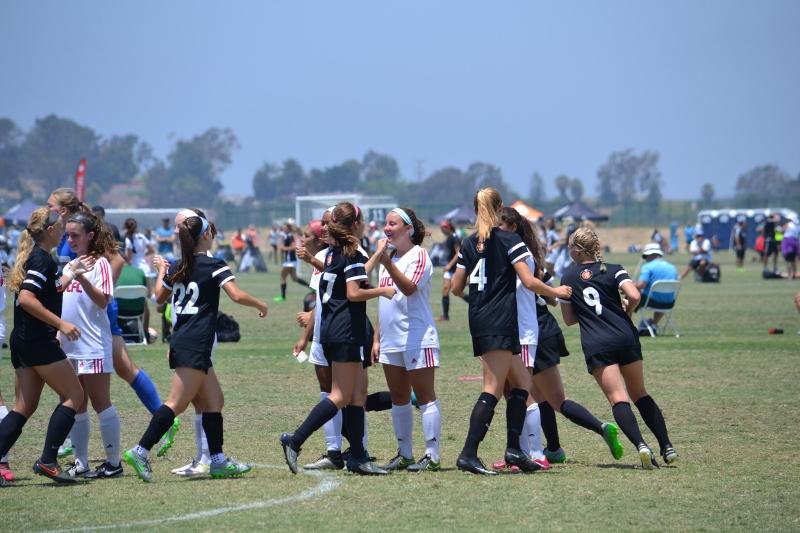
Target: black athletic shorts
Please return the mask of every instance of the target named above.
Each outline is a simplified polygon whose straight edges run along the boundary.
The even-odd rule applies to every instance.
[[[358,362],[364,364],[364,358],[368,359],[369,355],[365,353],[364,347],[358,345],[346,343],[323,343],[322,346],[324,355],[329,364],[333,362]]]
[[[478,357],[491,351],[500,350],[505,350],[509,351],[513,354],[517,354],[521,352],[521,347],[518,336],[484,336],[472,338],[474,356]]]
[[[566,346],[563,333],[559,332],[557,335],[553,335],[545,339],[539,340],[534,361],[533,373],[534,375],[544,370],[560,364],[560,358],[568,356],[569,352]]]
[[[46,365],[66,359],[66,355],[55,338],[52,338],[37,342],[23,341],[17,339],[12,335],[9,340],[12,365],[14,369],[27,368]]]
[[[169,354],[169,365],[170,369],[182,368],[191,368],[200,370],[207,374],[209,369],[213,366],[211,359],[211,351],[199,351],[178,347],[176,348],[170,347]]]
[[[691,259],[689,265],[691,268],[696,270],[702,263],[708,264],[708,260],[704,259]]]
[[[643,359],[640,346],[631,346],[630,348],[609,352],[602,352],[589,356],[585,356],[585,360],[588,372],[591,374],[593,370],[615,364],[623,366]]]
[[[768,257],[772,255],[777,255],[779,247],[778,246],[778,242],[772,239],[770,239],[765,242],[765,252]]]
[[[796,260],[797,256],[796,252],[793,251],[785,254],[782,254],[784,258],[785,261],[789,262],[793,262]]]
[[[742,260],[740,259],[744,259],[745,255],[746,249],[742,248],[743,249],[736,249],[735,252],[737,259]]]

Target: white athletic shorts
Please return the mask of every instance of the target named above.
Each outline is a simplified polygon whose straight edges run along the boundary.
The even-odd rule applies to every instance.
[[[77,375],[109,374],[114,371],[113,360],[112,355],[107,356],[109,357],[90,359],[78,359],[67,356]]]
[[[528,368],[533,368],[534,366],[537,345],[529,344],[520,344],[521,352],[518,354],[522,361],[524,365]]]
[[[311,348],[310,352],[309,361],[313,364],[319,366],[328,367],[329,365],[325,357],[323,352],[322,345],[318,342],[312,340]]]
[[[282,268],[292,268],[296,269],[298,265],[298,261],[287,261],[282,263]]]
[[[452,279],[453,275],[454,274],[446,270],[443,274],[443,279],[448,280]]]
[[[438,368],[440,365],[439,358],[440,352],[439,348],[423,348],[419,350],[399,352],[380,352],[379,363],[394,366],[404,367],[408,371],[429,368]]]

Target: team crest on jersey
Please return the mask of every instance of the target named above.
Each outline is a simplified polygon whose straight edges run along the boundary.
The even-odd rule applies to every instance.
[[[585,269],[581,271],[580,276],[583,281],[587,281],[591,279],[593,275],[590,269]]]

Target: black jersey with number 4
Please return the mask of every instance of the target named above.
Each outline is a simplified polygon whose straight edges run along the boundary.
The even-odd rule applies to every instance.
[[[322,306],[320,338],[320,343],[345,343],[363,346],[366,342],[367,323],[366,302],[350,302],[347,298],[347,283],[351,281],[365,282],[368,278],[365,268],[367,258],[362,252],[358,251],[352,256],[345,256],[338,247],[330,247],[326,253],[324,262],[325,268],[321,275],[319,284]]]
[[[480,244],[476,233],[464,239],[459,254],[457,268],[464,269],[469,287],[469,324],[472,337],[493,336],[507,336],[518,337],[516,294],[516,274],[513,264],[532,255],[518,234],[493,228],[489,238]]]
[[[49,253],[36,245],[32,250],[25,264],[26,276],[20,286],[20,291],[27,290],[33,293],[46,309],[60,317],[62,308],[62,295],[59,290],[58,265]],[[32,316],[20,306],[18,300],[20,294],[15,294],[14,317],[14,326],[11,334],[16,340],[24,342],[38,342],[54,338],[57,332],[56,328]]]
[[[214,341],[219,303],[220,288],[226,283],[235,279],[229,267],[224,261],[210,257],[204,254],[197,254],[195,258],[194,268],[190,275],[181,282],[174,282],[173,278],[177,269],[177,263],[171,267],[163,283],[164,287],[172,291],[172,309],[175,319],[170,341],[171,348],[196,352],[210,352]]]
[[[621,285],[632,280],[620,264],[606,264],[606,272],[601,272],[601,262],[574,265],[565,272],[560,284],[570,286],[573,290],[570,302],[579,322],[582,347],[586,357],[598,354],[627,350],[640,346],[637,331],[628,315],[623,311],[619,291]]]

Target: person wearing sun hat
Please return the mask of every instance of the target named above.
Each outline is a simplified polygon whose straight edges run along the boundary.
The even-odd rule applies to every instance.
[[[658,243],[653,242],[646,245],[642,252],[642,257],[645,261],[640,272],[639,278],[635,285],[641,292],[641,302],[647,301],[648,294],[654,282],[662,280],[678,280],[678,273],[676,267],[664,259],[664,252]],[[650,298],[649,306],[657,308],[662,307],[669,309],[674,303],[674,295],[655,293]],[[665,313],[655,311],[652,319],[647,320],[654,329]]]

